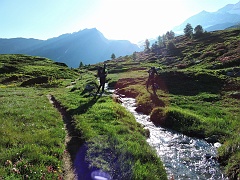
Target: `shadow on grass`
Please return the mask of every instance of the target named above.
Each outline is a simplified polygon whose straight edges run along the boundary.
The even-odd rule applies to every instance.
[[[176,72],[170,72],[160,75],[162,79],[165,83],[168,91],[171,94],[180,95],[193,96],[198,94],[202,92],[207,92],[215,94],[218,94],[222,89],[224,85],[224,84],[223,80],[219,79],[218,77],[207,74],[203,74],[195,75],[187,74]]]
[[[66,150],[63,156],[65,176],[66,179],[81,179],[85,180],[92,179],[91,176],[92,172],[102,171],[98,168],[94,167],[90,167],[90,165],[88,161],[86,161],[86,156],[88,148],[88,145],[82,137],[81,133],[80,132],[76,127],[76,125],[74,119],[72,118],[74,114],[82,114],[86,112],[89,108],[93,106],[102,95],[100,94],[101,95],[96,95],[88,102],[84,104],[79,106],[78,108],[67,111],[65,107],[64,107],[56,100],[54,96],[50,95],[48,95],[48,97],[51,102],[57,110],[61,113],[63,121],[64,122],[67,135],[65,139],[65,142]]]
[[[92,107],[102,95],[101,94],[99,95],[94,95],[92,99],[86,103],[85,104],[81,104],[80,106],[75,109],[70,109],[68,112],[68,114],[73,115],[71,116],[76,115],[77,115],[86,113],[88,109]]]
[[[80,132],[76,129],[74,121],[71,116],[67,113],[66,108],[61,105],[60,102],[57,101],[54,96],[50,95],[48,97],[51,102],[54,106],[60,113],[62,116],[63,122],[64,122],[67,135],[67,136],[65,139],[66,148],[66,152],[64,153],[69,153],[70,158],[71,162],[70,163],[72,167],[76,157],[77,151],[78,153],[80,146],[85,142],[81,139],[81,135]]]
[[[89,164],[85,159],[86,154],[88,146],[85,143],[84,139],[81,138],[82,136],[79,130],[76,129],[76,126],[73,118],[72,117],[73,114],[68,113],[66,110],[55,98],[54,96],[50,95],[48,97],[51,102],[54,106],[60,113],[62,116],[63,122],[64,122],[67,135],[65,139],[65,142],[66,150],[63,156],[65,176],[66,179],[70,178],[71,179],[91,179],[91,173],[96,170],[98,170],[97,168],[93,167],[89,168]],[[91,107],[97,100],[100,96],[96,97],[95,95],[93,99],[92,99],[87,103],[82,106],[79,106],[76,110],[75,108],[74,112],[83,113],[86,111],[86,107]],[[84,108],[84,111],[80,110]]]

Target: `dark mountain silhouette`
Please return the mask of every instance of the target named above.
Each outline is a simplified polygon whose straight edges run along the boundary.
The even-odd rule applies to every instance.
[[[182,34],[183,33],[183,29],[185,28],[187,23],[190,23],[194,29],[197,25],[200,25],[207,31],[222,30],[235,25],[239,23],[240,21],[240,0],[238,3],[234,4],[229,4],[227,5],[215,12],[211,12],[203,11],[191,17],[186,20],[180,25],[176,27],[172,28],[174,32]]]
[[[66,63],[69,67],[78,67],[81,61],[84,64],[94,64],[105,60],[110,59],[112,52],[117,56],[123,56],[131,54],[135,51],[139,51],[140,50],[138,46],[126,40],[109,40],[104,37],[102,33],[95,28],[91,29],[85,29],[81,31],[70,34],[64,34],[58,37],[53,38],[46,40],[28,39],[22,38],[4,39],[0,39],[0,54],[11,54],[15,53],[19,54],[26,54],[30,55],[46,57],[51,59],[55,61]]]

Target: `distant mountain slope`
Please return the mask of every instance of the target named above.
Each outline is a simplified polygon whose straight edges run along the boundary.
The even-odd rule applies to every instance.
[[[21,53],[25,51],[25,50],[30,48],[34,46],[35,46],[39,45],[44,41],[35,39],[17,38],[13,38],[11,39],[0,39],[0,53],[2,54],[6,54]]]
[[[238,3],[234,4],[229,4],[225,6],[217,11],[218,13],[227,12],[231,14],[236,14],[240,15],[240,0]]]
[[[181,24],[180,25],[173,28],[173,31],[177,33],[183,33],[183,29],[185,28],[187,23],[190,23],[194,29],[197,25],[201,25],[205,30],[210,31],[218,30],[222,30],[228,27],[233,26],[239,23],[240,21],[240,0],[238,3],[234,4],[229,4],[215,12],[211,12],[203,11],[191,17],[186,20]]]
[[[220,23],[222,24],[217,24],[204,29],[208,32],[218,30],[222,30],[226,29],[230,27],[236,27],[237,24],[235,23]]]
[[[110,58],[111,54],[113,53],[117,56],[123,56],[131,54],[135,51],[139,51],[140,50],[137,45],[125,40],[109,40],[104,37],[102,33],[95,28],[91,29],[85,29],[81,31],[75,33],[69,34],[65,34],[58,37],[45,40],[27,39],[23,38],[5,39],[0,39],[0,53],[3,54],[21,53],[30,55],[46,57],[54,60],[59,62],[63,62],[72,67],[78,67],[81,61],[85,64],[92,64],[103,61]]]

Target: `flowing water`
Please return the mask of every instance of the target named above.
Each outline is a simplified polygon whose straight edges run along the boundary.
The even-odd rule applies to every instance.
[[[160,157],[164,164],[169,178],[174,178],[175,180],[190,179],[200,179],[204,180],[209,179],[215,180],[223,179],[227,179],[224,175],[219,165],[215,159],[217,151],[214,145],[210,144],[203,140],[194,138],[191,138],[179,133],[174,132],[165,128],[157,127],[151,122],[149,121],[149,117],[150,116],[135,112],[135,99],[131,98],[122,98],[122,105],[132,113],[135,117],[137,122],[141,123],[145,128],[149,129],[150,133],[150,137],[146,140],[150,145],[156,149],[157,153]]]

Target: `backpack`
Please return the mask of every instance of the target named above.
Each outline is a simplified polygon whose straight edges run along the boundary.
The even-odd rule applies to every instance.
[[[98,71],[98,75],[97,73],[98,77],[104,77],[105,75],[105,69],[101,67],[99,67]]]

